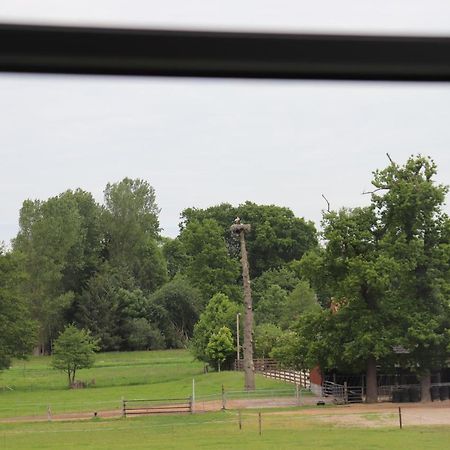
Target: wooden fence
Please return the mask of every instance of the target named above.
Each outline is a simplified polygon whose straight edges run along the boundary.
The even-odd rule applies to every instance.
[[[122,400],[122,412],[124,417],[132,415],[146,415],[153,414],[176,413],[192,413],[193,409],[192,398],[173,399],[142,399]]]
[[[310,388],[310,379],[308,370],[290,370],[281,368],[279,364],[276,360],[267,358],[255,359],[253,361],[255,372],[257,372],[268,378],[277,379],[295,384],[305,388]],[[243,370],[243,360],[235,361],[234,366],[236,370]]]

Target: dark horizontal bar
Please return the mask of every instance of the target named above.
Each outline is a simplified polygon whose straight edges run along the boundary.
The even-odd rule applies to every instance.
[[[247,78],[303,79],[370,80],[441,81],[450,81],[450,37],[422,37],[283,34],[221,32],[178,31],[14,25],[0,24],[0,71],[17,72],[80,74]]]

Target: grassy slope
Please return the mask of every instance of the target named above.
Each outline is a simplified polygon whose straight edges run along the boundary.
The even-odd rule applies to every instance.
[[[157,449],[199,449],[203,448],[226,449],[283,449],[312,448],[316,450],[332,448],[337,449],[393,449],[404,448],[409,450],[422,449],[442,449],[447,447],[450,436],[450,429],[442,427],[413,427],[401,430],[397,429],[366,429],[338,428],[316,423],[310,418],[278,416],[269,412],[264,412],[262,418],[262,437],[258,432],[258,419],[256,414],[247,413],[243,414],[243,430],[238,429],[236,412],[214,413],[191,415],[144,417],[129,419],[107,420],[103,421],[13,424],[0,424],[0,448],[11,449],[93,449],[100,450],[125,448],[140,449],[146,448]]]
[[[450,437],[449,427],[408,427],[402,430],[385,428],[365,429],[338,428],[317,422],[312,417],[297,415],[278,415],[273,411],[263,411],[263,434],[259,437],[257,414],[247,411],[243,413],[243,430],[238,430],[237,413],[228,411],[216,413],[143,417],[128,419],[80,421],[76,422],[0,423],[0,449],[117,449],[121,448],[184,449],[212,448],[217,449],[288,449],[292,448],[337,449],[382,449],[405,448],[409,450],[446,448]],[[19,361],[9,370],[0,375],[0,385],[8,385],[15,390],[0,390],[0,416],[5,417],[18,415],[45,414],[49,403],[53,413],[65,411],[88,411],[119,408],[121,397],[169,397],[190,395],[193,376],[196,381],[196,392],[198,397],[220,393],[222,383],[229,389],[241,389],[243,382],[242,374],[231,372],[203,374],[202,364],[194,361],[187,351],[112,353],[98,355],[96,368],[79,372],[78,379],[89,380],[95,377],[96,387],[73,391],[66,388],[64,375],[49,368],[49,358],[34,358],[24,363]],[[286,386],[278,382],[258,377],[258,388],[278,389]]]
[[[14,390],[6,388],[0,390],[0,417],[7,417],[29,415],[43,415],[47,413],[47,406],[50,405],[53,414],[69,411],[90,411],[110,409],[119,409],[121,405],[121,398],[150,398],[189,397],[192,389],[192,378],[196,380],[196,398],[213,394],[220,395],[222,383],[228,390],[243,389],[243,375],[235,372],[209,373],[204,375],[202,363],[193,360],[189,352],[182,350],[167,351],[108,353],[99,354],[94,368],[80,371],[77,375],[77,379],[88,381],[95,378],[95,387],[78,390],[67,390],[65,373],[50,369],[50,357],[34,357],[27,361],[16,361],[11,369],[0,374],[0,386],[8,386]],[[258,376],[257,388],[282,389],[286,384]]]

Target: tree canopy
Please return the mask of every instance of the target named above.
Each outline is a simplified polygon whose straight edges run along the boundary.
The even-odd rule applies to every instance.
[[[436,182],[437,166],[429,157],[411,156],[403,165],[392,161],[385,168],[374,171],[369,205],[324,212],[320,235],[312,223],[295,216],[290,208],[246,202],[236,206],[226,203],[206,208],[187,208],[182,212],[178,237],[161,237],[155,190],[146,180],[126,178],[106,185],[103,203],[97,203],[88,191],[69,190],[45,200],[25,200],[20,211],[19,230],[11,251],[0,250],[0,368],[8,368],[11,358],[25,356],[33,344],[39,353],[55,351],[55,338],[70,323],[87,332],[102,350],[125,350],[190,347],[198,359],[225,367],[231,363],[234,352],[227,350],[236,338],[236,316],[241,311],[243,298],[238,242],[229,230],[236,217],[251,225],[251,232],[246,236],[256,325],[254,340],[258,355],[273,355],[286,365],[300,367],[320,365],[323,370],[366,371],[368,400],[375,399],[377,370],[400,366],[416,373],[421,380],[425,398],[431,374],[447,363],[450,348],[450,220],[442,210],[449,188]]]
[[[315,358],[325,368],[366,369],[368,400],[373,401],[376,397],[376,369],[379,364],[388,364],[400,360],[393,349],[401,344],[409,352],[410,368],[415,367],[419,372],[428,373],[437,362],[443,362],[447,342],[449,318],[448,303],[448,219],[441,210],[447,188],[434,182],[436,167],[430,159],[419,155],[408,160],[404,166],[391,163],[386,169],[374,172],[372,201],[369,207],[325,213],[323,223],[324,248],[305,256],[302,265],[313,286],[328,297],[327,304],[332,307],[334,314],[326,311],[319,315],[302,319],[297,327],[302,339],[312,344],[297,348],[311,364]],[[317,344],[318,332],[321,341]],[[306,320],[314,325],[309,327]]]
[[[0,246],[0,357],[0,370],[9,368],[12,357],[23,358],[27,356],[31,350],[34,343],[36,324],[31,318],[30,312],[24,299],[18,289],[19,284],[23,275],[20,271],[20,266],[13,255],[4,253]]]

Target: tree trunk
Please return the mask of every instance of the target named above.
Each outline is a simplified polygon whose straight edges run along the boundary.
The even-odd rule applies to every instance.
[[[423,374],[420,379],[421,397],[421,402],[425,403],[431,401],[431,394],[430,390],[431,386],[431,376],[430,372],[426,372],[428,373]]]
[[[221,364],[219,359],[218,361],[218,370],[219,374],[221,370]]]
[[[244,363],[245,385],[246,390],[255,390],[255,383],[253,359],[253,319],[252,300],[250,283],[249,270],[246,247],[244,233],[244,228],[240,232],[241,260],[243,277],[244,299],[244,305],[245,309],[244,314],[244,332],[243,353]]]
[[[371,356],[367,359],[366,374],[366,403],[375,403],[378,401],[377,380],[377,375],[376,362],[375,358]]]

